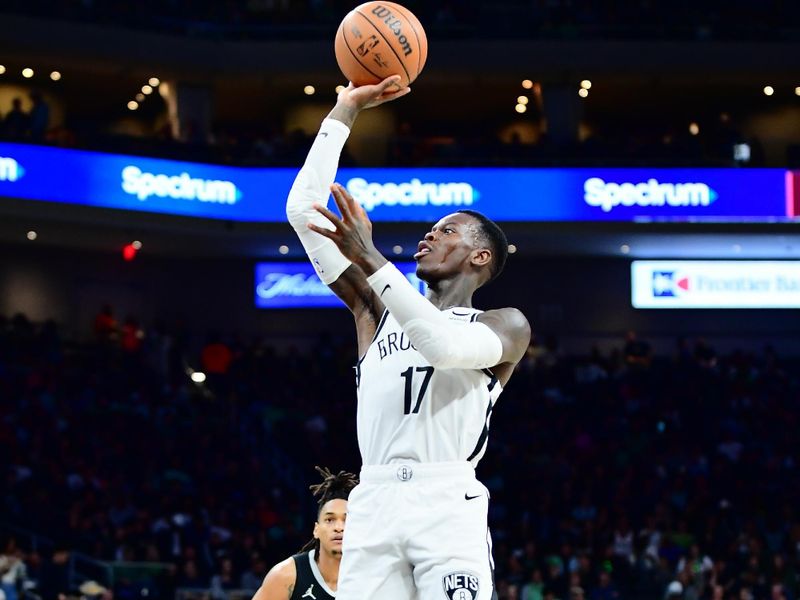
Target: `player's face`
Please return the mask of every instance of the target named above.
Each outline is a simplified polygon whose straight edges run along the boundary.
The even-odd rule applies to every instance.
[[[455,213],[446,216],[437,222],[419,243],[418,252],[413,256],[417,263],[416,273],[419,278],[429,282],[445,279],[466,271],[481,250],[476,245],[477,229],[478,225],[475,219],[469,215],[462,213]]]
[[[329,501],[323,505],[314,528],[314,537],[320,540],[320,544],[321,552],[334,556],[341,555],[342,549],[342,542],[345,524],[347,507],[347,501],[342,499],[335,499]]]

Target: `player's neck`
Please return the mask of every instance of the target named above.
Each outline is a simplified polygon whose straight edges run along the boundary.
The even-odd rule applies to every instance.
[[[341,560],[341,555],[334,556],[320,550],[318,558],[318,566],[321,574],[326,583],[332,590],[336,590],[338,582],[338,577]]]
[[[474,292],[474,288],[470,282],[464,279],[451,279],[429,283],[427,297],[433,305],[442,310],[456,306],[461,307],[472,308],[472,296]]]

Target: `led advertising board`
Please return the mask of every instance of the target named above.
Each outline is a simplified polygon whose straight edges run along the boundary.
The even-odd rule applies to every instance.
[[[255,304],[257,308],[273,309],[282,308],[340,308],[344,306],[342,302],[319,278],[310,262],[258,262],[255,268]],[[416,262],[399,262],[395,264],[421,293],[425,293],[425,284],[415,276]]]
[[[503,222],[570,221],[765,221],[794,219],[797,192],[792,173],[781,169],[743,169],[473,168],[385,168],[377,169],[340,169],[337,178],[377,222],[433,222],[454,209],[473,208]],[[235,221],[285,222],[284,202],[298,169],[233,167],[0,142],[0,197],[35,200]]]

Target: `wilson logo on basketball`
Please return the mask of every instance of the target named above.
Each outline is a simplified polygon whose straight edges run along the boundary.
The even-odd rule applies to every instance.
[[[402,47],[405,57],[413,53],[412,48],[407,38],[402,32],[402,22],[393,14],[391,10],[379,4],[372,9],[372,14],[373,14],[384,21],[397,38]]]

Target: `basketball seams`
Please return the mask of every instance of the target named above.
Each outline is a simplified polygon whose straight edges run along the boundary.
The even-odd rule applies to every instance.
[[[358,65],[360,66],[378,80],[378,82],[382,81],[385,78],[374,72],[368,67],[361,62],[360,58],[353,50],[350,46],[349,41],[343,27],[342,28],[342,37],[345,46],[351,54],[355,60]],[[360,13],[357,13],[361,16],[365,16]]]
[[[386,4],[392,5],[403,17],[413,32],[417,41],[417,58],[418,56],[417,76],[419,76],[424,65],[422,62],[422,44],[412,20],[413,14],[406,11],[405,7],[391,2],[386,2]]]
[[[406,75],[407,81],[410,82],[411,80],[410,76],[402,58],[401,58],[393,47],[390,41],[378,27],[365,15],[357,9],[354,9],[353,12],[359,15],[367,21],[377,33],[381,36],[395,56]]]

